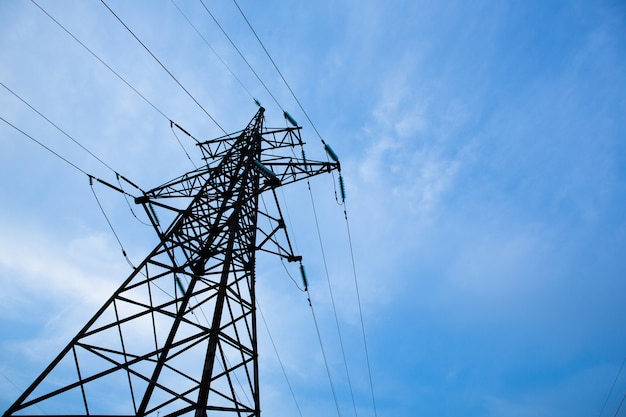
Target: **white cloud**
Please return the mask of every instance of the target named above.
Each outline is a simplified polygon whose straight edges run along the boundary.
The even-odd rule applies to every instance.
[[[8,317],[17,325],[36,326],[36,333],[25,340],[19,340],[12,336],[5,342],[4,347],[14,352],[20,351],[31,360],[38,361],[59,350],[75,333],[96,310],[113,292],[116,287],[130,271],[110,241],[101,234],[85,235],[68,239],[63,236],[50,236],[46,230],[29,227],[19,228],[2,221],[3,234],[0,243],[0,283],[2,290],[0,304],[3,316]],[[4,331],[13,334],[14,330],[8,328]],[[24,220],[15,224],[27,224]]]

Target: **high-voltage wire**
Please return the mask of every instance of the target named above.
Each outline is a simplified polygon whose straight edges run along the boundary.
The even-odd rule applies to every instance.
[[[600,412],[599,417],[601,417],[607,404],[615,386],[620,376],[625,364],[626,364],[626,356],[625,356],[617,373],[610,388],[604,403],[602,407]],[[624,401],[622,398],[622,402]],[[621,409],[621,404],[620,407]]]
[[[127,198],[130,194],[123,190],[120,178],[129,184],[141,191],[139,187],[118,172],[64,130],[43,114],[23,98],[0,81],[0,85],[21,101],[78,146],[114,173],[119,184],[119,188],[108,183],[86,172],[70,161],[53,150],[4,119],[1,119],[6,123],[40,145],[59,158],[88,176],[92,192],[100,209],[113,233],[122,251],[124,257],[130,266],[134,268],[134,266],[128,257],[126,252],[120,240],[102,206],[97,196],[93,187],[93,180],[95,179],[99,182],[110,187],[123,194],[134,217],[141,222],[135,214],[128,202]]]
[[[119,173],[113,168],[76,139],[43,114],[22,97],[0,81],[0,85],[12,94],[40,116],[78,146],[115,174],[119,187],[116,187],[99,179],[96,180],[122,193],[126,199],[130,194],[124,191],[121,183],[120,178],[135,188],[141,191],[141,188],[124,176]],[[91,178],[96,178],[87,173],[68,160],[33,138],[21,130],[12,125],[5,120],[5,122],[36,142],[55,155],[87,175]],[[140,221],[128,204],[132,214]]]
[[[11,127],[16,130],[42,147],[75,169],[84,174],[90,177],[91,175],[81,168],[47,146],[35,138],[13,124],[5,119],[0,115],[0,120],[1,120]]]
[[[357,298],[360,321],[366,361],[368,372],[370,389],[374,415],[377,417],[377,409],[373,385],[373,381],[370,362],[363,316],[361,299],[358,282],[358,278],[350,229],[345,198],[346,197],[345,186],[341,173],[339,173],[339,184],[341,200],[338,199],[336,186],[335,189],[335,198],[340,205],[343,205],[344,216],[346,225],[353,273],[355,288]],[[338,163],[339,159],[333,149],[321,139],[329,158]],[[314,201],[312,191],[309,182],[307,181],[308,185],[314,212],[315,213]],[[320,235],[319,225],[317,225],[318,235]],[[316,214],[315,216],[316,224],[318,223]],[[321,236],[320,237],[320,245],[322,245]],[[332,298],[332,289],[331,291],[331,300]],[[350,381],[348,373],[348,381]],[[345,362],[345,353],[344,360]],[[356,414],[356,405],[355,412]]]
[[[130,266],[134,268],[134,266],[128,257],[126,252],[119,238],[107,216],[97,196],[93,187],[93,180],[95,179],[99,182],[125,194],[128,194],[120,189],[100,179],[93,176],[44,144],[16,126],[0,116],[0,120],[1,120],[51,153],[75,169],[89,177],[90,186],[97,203],[114,235],[122,251],[124,257]]]
[[[179,86],[200,108],[214,123],[224,134],[228,134],[219,123],[215,119],[199,102],[182,84],[173,74],[154,54],[124,22],[108,5],[104,0],[100,0],[101,2],[109,11],[126,29],[140,44],[152,57],[168,74]]]
[[[619,412],[620,411],[623,404],[626,399],[626,392],[623,396],[617,409],[615,412],[613,417],[617,417]]]
[[[307,296],[307,300],[309,304],[311,310],[314,323],[321,351],[329,381],[338,416],[341,417],[341,414],[338,402],[336,391],[333,382],[331,374],[330,369],[323,344],[320,331],[315,312],[308,289],[306,290]]]
[[[126,192],[123,192],[123,195],[129,209],[131,213],[136,220],[142,224],[146,226],[152,226],[152,225],[140,219],[135,212],[132,207],[129,200],[128,201],[128,196]],[[119,174],[117,175],[116,176],[117,182],[121,190],[122,189],[123,191],[123,186],[121,182]]]
[[[219,60],[239,84],[254,101],[255,99],[250,91],[237,76],[230,67],[225,61],[202,34],[199,30],[191,21],[188,17],[183,11],[177,4],[174,0],[170,0],[171,2],[176,8],[188,23],[200,37],[206,45]]]
[[[163,117],[170,122],[170,125],[174,124],[180,128],[180,126],[174,122],[160,109],[140,92],[123,77],[102,59],[91,49],[80,40],[70,31],[56,19],[34,0],[30,1],[36,5],[39,9],[55,23],[104,66],[120,80],[156,111]],[[188,154],[183,144],[179,140],[179,144],[185,153]],[[193,139],[197,141],[193,136],[189,135]]]
[[[32,110],[35,112],[69,139],[93,157],[107,168],[117,175],[119,175],[118,172],[91,151],[70,135],[38,110],[28,102],[2,82],[0,80],[0,85],[21,101]]]
[[[2,375],[12,386],[16,388],[18,392],[23,392],[23,389],[19,388],[5,373],[0,370],[0,375]],[[37,404],[35,405],[45,416],[46,414],[42,408]]]
[[[226,32],[218,21],[215,17],[210,11],[206,5],[203,0],[199,0],[206,11],[214,21],[219,28],[228,40],[256,77],[280,109],[284,112],[283,108],[264,82],[262,80],[258,74],[239,49],[234,42]]]
[[[313,196],[310,183],[307,179],[307,184],[311,201],[316,227],[319,242],[329,291],[332,306],[341,350],[349,388],[355,416],[358,416],[358,414],[354,397],[350,375],[347,362],[343,340],[339,324],[330,278],[323,243]]]
[[[285,78],[267,49],[259,37],[249,21],[243,11],[238,4],[236,0],[233,0],[237,8],[249,27],[276,70],[305,116],[313,128],[319,138],[323,141],[322,137],[298,98],[293,90]]]
[[[177,141],[183,150],[188,159],[194,167],[195,168],[197,169],[198,168],[196,164],[195,164],[187,151],[180,140],[174,129],[174,124],[172,121],[170,124],[170,127]]]
[[[353,272],[355,286],[358,304],[361,328],[364,346],[367,365],[369,380],[371,396],[375,417],[377,417],[377,408],[373,385],[373,381],[370,362],[366,335],[363,317],[361,300],[358,282],[354,253],[347,212],[345,200],[345,191],[343,191],[343,182],[342,185],[342,195],[344,198],[343,207],[344,205],[344,214],[348,238]]]
[[[77,42],[86,50],[108,69],[138,95],[148,104],[166,119],[169,121],[170,119],[155,105],[136,89],[125,79],[117,72],[104,61],[94,52],[81,41],[71,32],[63,25],[34,0],[30,0],[34,4],[55,23]]]
[[[268,326],[260,306],[257,299],[257,307],[267,332],[280,366],[286,381],[295,404],[299,414],[302,417],[302,412],[299,405],[292,387],[281,359],[275,343]]]
[[[123,256],[130,266],[134,269],[136,268],[129,258],[121,241],[118,235],[112,225],[97,195],[93,186],[93,181],[94,177],[89,176],[89,181],[91,190],[96,201],[98,206],[100,209],[105,219],[111,230],[121,249]]]

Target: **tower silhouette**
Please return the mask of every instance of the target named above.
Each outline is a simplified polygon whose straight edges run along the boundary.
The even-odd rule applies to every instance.
[[[304,156],[296,157],[295,149],[303,146],[299,127],[268,129],[264,127],[264,110],[262,106],[243,131],[198,144],[203,154],[204,165],[142,195],[135,202],[143,206],[160,239],[158,244],[69,343],[5,413],[4,417],[29,415],[156,416],[160,417],[221,415],[260,416],[255,283],[256,251],[267,251],[293,262],[302,261],[292,250],[276,195],[276,188],[341,168],[331,152],[332,162],[307,161]],[[273,194],[274,212],[258,206],[262,193]],[[162,227],[154,207],[165,209],[173,220],[169,226]],[[262,215],[269,226],[259,227],[257,222]]]

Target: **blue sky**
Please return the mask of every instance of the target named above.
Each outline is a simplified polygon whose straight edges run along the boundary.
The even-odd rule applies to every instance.
[[[621,374],[602,409],[626,352],[626,119],[626,6],[620,1],[463,2],[381,1],[254,2],[241,0],[240,4],[318,130],[341,158],[378,416],[573,416],[614,415],[626,391],[626,372]],[[0,126],[0,379],[0,408],[6,409],[131,271],[98,207],[85,176],[3,122]],[[0,2],[0,80],[116,170],[147,189],[193,168],[164,118],[27,0]],[[169,1],[113,1],[107,2],[227,132],[241,130],[257,111],[252,99]],[[220,136],[222,132],[98,1],[37,2],[170,118],[202,140]],[[264,256],[259,263],[259,301],[304,416],[337,414],[305,296],[295,288],[278,260]],[[345,222],[333,195],[332,177],[311,182],[328,266],[359,417],[373,416]],[[308,191],[296,185],[284,193],[292,233],[306,266],[342,416],[355,415],[349,393]],[[325,159],[319,139],[230,0],[206,3],[283,108],[302,124],[310,158]],[[0,115],[94,176],[115,183],[115,175],[0,86]],[[282,112],[196,0],[176,1],[250,92],[266,106],[268,126],[284,126]],[[100,186],[95,189],[131,260],[139,262],[157,242],[153,232],[135,220],[122,196]],[[265,415],[298,415],[264,328],[262,337],[262,408]],[[193,145],[180,136],[195,161]]]

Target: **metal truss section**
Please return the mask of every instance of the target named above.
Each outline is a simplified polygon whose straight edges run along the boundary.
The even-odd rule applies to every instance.
[[[293,261],[301,259],[293,254],[281,215],[259,212],[259,195],[269,190],[278,204],[275,187],[339,168],[338,163],[307,162],[302,159],[274,155],[277,150],[303,145],[297,129],[263,130],[264,108],[260,109],[247,128],[236,134],[200,144],[207,165],[145,193],[136,201],[144,207],[160,237],[160,242],[45,370],[5,413],[4,417],[29,415],[154,416],[160,417],[221,415],[228,416],[260,416],[255,297],[255,255],[258,250],[266,250]],[[172,224],[163,231],[154,211],[154,206],[168,209],[175,214]],[[259,215],[270,218],[271,230],[261,230],[256,226]],[[281,229],[286,239],[284,245],[277,237]]]

